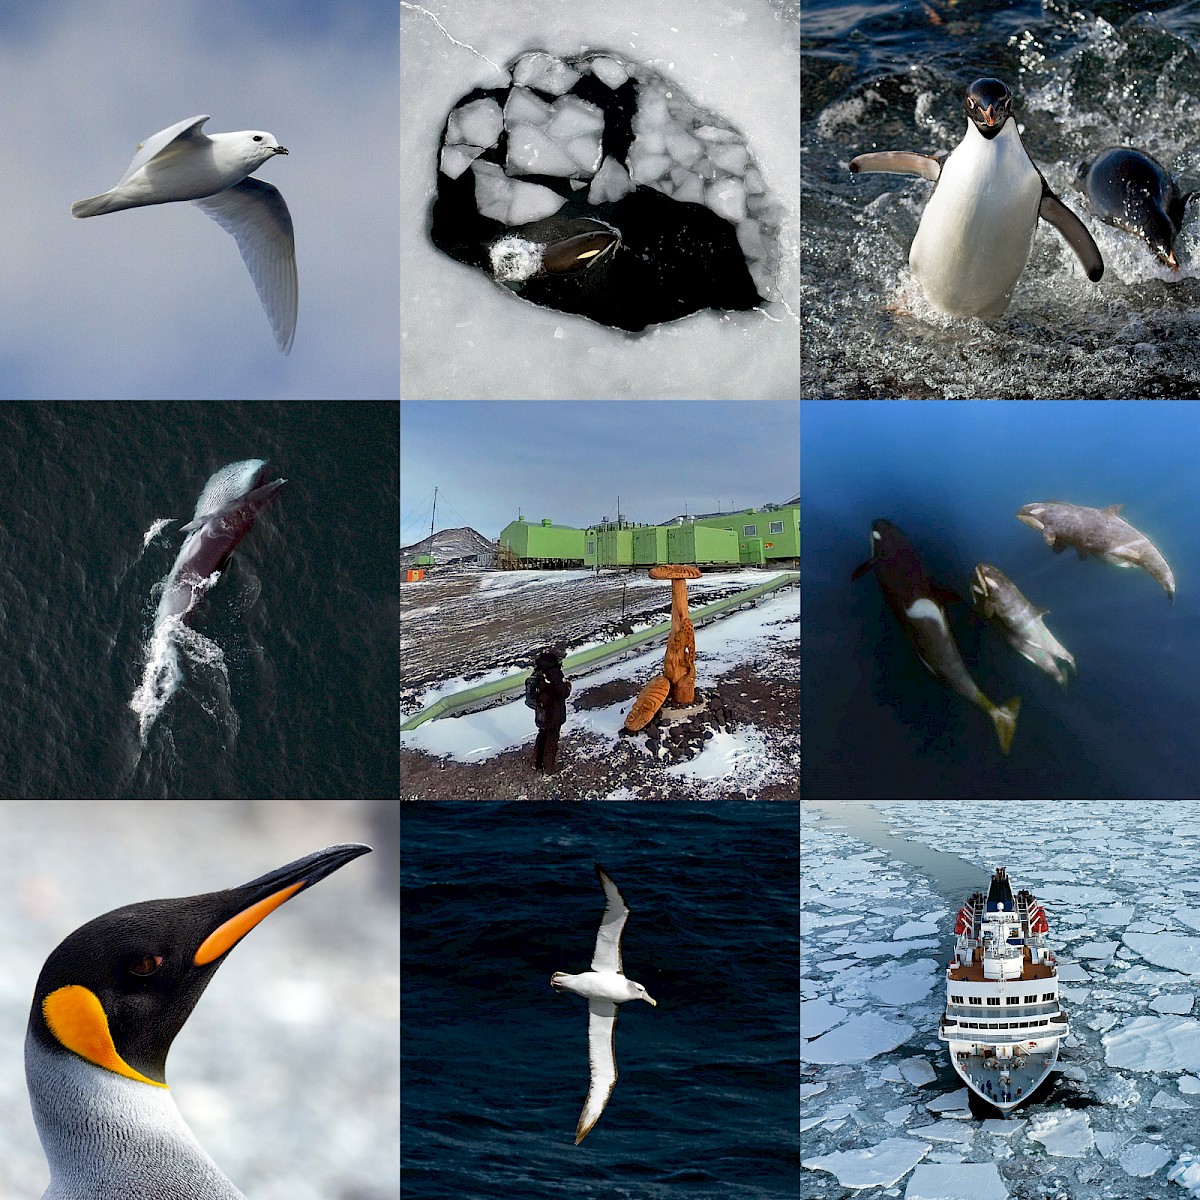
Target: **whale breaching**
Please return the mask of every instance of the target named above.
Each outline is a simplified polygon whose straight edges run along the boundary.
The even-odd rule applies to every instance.
[[[597,935],[590,971],[575,976],[556,971],[551,980],[553,987],[587,997],[589,1010],[588,1036],[590,1073],[589,1091],[577,1124],[575,1144],[579,1144],[592,1128],[604,1110],[617,1078],[614,1048],[614,1040],[617,1005],[629,1000],[642,999],[656,1007],[656,1002],[641,984],[627,979],[623,973],[620,944],[621,935],[630,911],[615,884],[599,865],[594,865],[606,897],[606,906]]]

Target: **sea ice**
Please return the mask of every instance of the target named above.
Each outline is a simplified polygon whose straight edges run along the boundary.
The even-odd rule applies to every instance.
[[[603,57],[590,60],[591,72],[602,82],[611,89],[619,88],[628,78],[628,74],[621,65],[612,59]]]
[[[1105,940],[1089,942],[1073,949],[1074,956],[1080,958],[1107,960],[1112,958],[1119,944],[1119,943]]]
[[[1194,1002],[1193,996],[1180,994],[1169,994],[1156,997],[1150,1001],[1149,1007],[1158,1013],[1182,1015],[1188,1014],[1192,1009]]]
[[[1192,1197],[1200,1197],[1200,1156],[1194,1153],[1186,1152],[1181,1154],[1175,1165],[1168,1174],[1167,1180],[1180,1184]]]
[[[1179,1078],[1178,1085],[1180,1092],[1186,1094],[1200,1094],[1200,1078],[1188,1075],[1184,1075]]]
[[[532,174],[562,176],[570,176],[576,171],[576,164],[564,148],[546,132],[531,125],[518,124],[509,131],[507,161],[509,172],[513,174]]]
[[[914,1027],[908,1023],[887,1018],[875,1013],[867,1013],[852,1018],[833,1030],[801,1046],[801,1059],[811,1063],[824,1064],[864,1062],[901,1045],[915,1033]]]
[[[1150,1109],[1163,1109],[1181,1111],[1191,1110],[1193,1106],[1174,1095],[1164,1090],[1159,1090],[1150,1102]]]
[[[938,936],[941,932],[939,926],[933,921],[924,918],[920,920],[900,923],[893,932],[893,940],[903,940],[907,938]]]
[[[801,1101],[812,1098],[826,1091],[829,1085],[825,1082],[818,1083],[801,1083],[800,1088],[800,1097]]]
[[[889,1124],[896,1128],[903,1126],[914,1109],[914,1105],[909,1103],[887,1110],[883,1113],[884,1120]]]
[[[928,1144],[905,1138],[890,1138],[877,1145],[815,1157],[801,1163],[804,1168],[829,1171],[834,1174],[843,1187],[858,1189],[873,1187],[890,1187],[912,1169],[931,1148]]]
[[[1119,1156],[1118,1161],[1127,1174],[1135,1177],[1144,1178],[1153,1175],[1171,1159],[1171,1152],[1161,1145],[1153,1143],[1140,1142],[1129,1146]]]
[[[484,147],[460,144],[448,145],[442,147],[440,163],[440,170],[451,179],[457,179],[483,151]]]
[[[560,95],[569,90],[581,77],[580,72],[569,66],[561,60],[546,52],[533,52],[521,56],[514,65],[512,74],[514,82],[524,87],[533,87],[550,94]]]
[[[1157,966],[1187,974],[1200,975],[1200,938],[1166,933],[1143,934],[1126,932],[1121,936],[1124,943],[1147,961]]]
[[[923,999],[943,976],[939,964],[930,959],[920,959],[910,963],[885,967],[883,977],[869,982],[867,988],[878,1000],[886,1005],[904,1007]]]
[[[938,941],[923,940],[919,941],[889,942],[884,941],[868,942],[846,945],[844,949],[853,953],[857,959],[868,959],[887,957],[900,957],[912,950],[917,949],[938,948]]]
[[[1136,1017],[1117,1031],[1102,1035],[1106,1061],[1111,1066],[1130,1070],[1159,1072],[1188,1070],[1193,1071],[1200,1068],[1200,1021],[1178,1016]]]
[[[800,1024],[801,1036],[807,1039],[816,1038],[838,1024],[847,1015],[847,1010],[834,1005],[823,999],[817,999],[800,1002]]]
[[[932,1083],[936,1081],[937,1076],[927,1059],[920,1057],[910,1057],[903,1060],[899,1066],[900,1073],[909,1083],[918,1088]]]
[[[521,124],[534,125],[538,126],[549,123],[553,115],[553,110],[550,104],[526,89],[515,87],[509,93],[503,112],[505,127],[510,130]]]
[[[489,97],[474,101],[454,110],[449,116],[446,140],[449,144],[465,144],[485,149],[495,145],[504,126],[503,113],[494,99]]]
[[[1087,1114],[1079,1111],[1060,1111],[1041,1116],[1032,1117],[1029,1128],[1029,1137],[1044,1143],[1047,1153],[1060,1157],[1084,1158],[1095,1143]]]
[[[959,1121],[942,1118],[934,1124],[909,1129],[909,1133],[913,1136],[937,1142],[952,1142],[957,1144],[966,1145],[974,1141],[975,1129]]]
[[[566,202],[563,196],[543,186],[509,179],[497,164],[477,161],[471,166],[475,176],[476,206],[483,215],[510,225],[532,222],[554,214]]]
[[[605,157],[599,170],[591,181],[588,194],[589,203],[595,204],[617,201],[634,189],[635,185],[630,179],[628,172],[617,160],[611,157]]]
[[[583,135],[594,135],[597,141],[603,132],[605,121],[603,111],[596,106],[573,96],[564,96],[553,104],[554,115],[547,129],[548,134],[556,139],[567,140]]]
[[[970,1117],[969,1096],[969,1089],[964,1087],[953,1092],[947,1093],[927,1103],[925,1107],[928,1111],[939,1113],[957,1119],[961,1116]]]
[[[953,1164],[919,1164],[913,1171],[904,1194],[904,1200],[976,1200],[1006,1200],[1009,1194],[995,1163],[957,1163]]]
[[[747,214],[745,186],[740,179],[724,179],[705,189],[705,203],[717,214],[735,223],[742,221]]]

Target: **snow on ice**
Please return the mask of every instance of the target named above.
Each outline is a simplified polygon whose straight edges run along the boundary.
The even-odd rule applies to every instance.
[[[796,395],[799,366],[799,32],[792,6],[777,0],[676,0],[650,6],[638,0],[556,0],[516,0],[499,8],[488,0],[443,0],[434,16],[425,5],[401,0],[401,148],[402,396],[406,398],[786,398]],[[447,114],[470,90],[517,84],[562,97],[574,70],[554,56],[607,51],[630,61],[656,65],[700,104],[745,134],[759,169],[735,187],[711,186],[712,196],[675,196],[719,205],[733,219],[746,215],[760,183],[782,207],[780,301],[760,310],[722,314],[707,310],[635,335],[514,300],[477,271],[448,259],[434,248],[425,232],[439,164],[437,146]],[[484,109],[462,120],[439,165],[459,174],[473,168],[497,219],[521,222],[551,203],[546,189],[512,179],[510,188],[482,171],[473,150],[492,133],[494,114]],[[591,172],[600,166],[592,133],[579,133],[555,150]],[[596,58],[591,72],[610,88],[625,82],[625,68],[614,58]],[[738,149],[719,140],[705,142],[704,128],[689,135],[713,155]],[[664,123],[662,158],[681,163],[691,151],[678,139],[668,158]],[[546,162],[551,150],[525,131],[531,159]],[[504,66],[535,45],[553,54],[525,56],[510,78]],[[699,181],[679,182],[669,171],[660,177],[664,189],[691,188]],[[746,254],[757,252],[752,230],[738,228]],[[548,133],[548,126],[528,120],[524,130]],[[602,187],[617,188],[622,181],[610,174]]]
[[[911,1170],[930,1149],[928,1144],[905,1138],[890,1138],[874,1146],[857,1150],[843,1151],[809,1159],[801,1163],[804,1167],[832,1172],[843,1187],[858,1189],[870,1187],[890,1187]]]
[[[904,1043],[916,1032],[912,1025],[873,1013],[867,1013],[854,1017],[827,1033],[806,1042],[801,1043],[801,1061],[826,1064],[864,1062]]]
[[[998,1167],[993,1163],[920,1164],[915,1168],[904,1194],[904,1200],[981,1200],[1005,1200],[1009,1193],[1000,1176]]]
[[[825,1112],[853,1101],[852,1116],[816,1124],[802,1138],[802,1166],[835,1173],[843,1187],[892,1187],[887,1196],[913,1200],[1043,1194],[1067,1200],[1200,1200],[1200,1020],[1193,1019],[1195,976],[1200,973],[1200,913],[1195,906],[1200,848],[1200,803],[1184,801],[1169,806],[1173,820],[1163,821],[1163,806],[1131,802],[1106,805],[1101,813],[1083,806],[1019,807],[1021,837],[1013,842],[1013,812],[959,804],[870,804],[893,833],[910,842],[952,852],[978,866],[980,888],[996,864],[1045,902],[1063,977],[1075,982],[1063,991],[1072,1031],[1063,1048],[1056,1087],[1006,1120],[981,1120],[961,1107],[964,1092],[935,1036],[945,997],[939,968],[950,948],[949,920],[963,896],[939,892],[929,876],[846,832],[829,806],[803,807],[802,988],[815,1013],[837,1009],[849,1015],[802,1046],[803,1084],[822,1084]],[[879,1048],[867,1059],[851,1054],[870,1019],[908,1023],[914,1032],[891,1049]],[[894,1175],[895,1144],[906,1138],[928,1146],[923,1154],[908,1153],[912,1173]],[[918,944],[930,925],[939,950],[932,956]],[[929,1070],[914,1076],[917,1046],[928,1051]],[[939,965],[932,988],[919,990],[931,960]],[[807,1050],[841,1034],[824,1057]],[[897,956],[875,956],[878,946],[904,946]],[[1092,1101],[1086,1108],[1064,1103],[1074,1095]],[[881,1127],[896,1135],[879,1145]],[[889,1167],[872,1173],[876,1155]]]

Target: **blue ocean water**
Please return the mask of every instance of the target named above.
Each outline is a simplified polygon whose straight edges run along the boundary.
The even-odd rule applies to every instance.
[[[398,715],[394,701],[398,671],[398,404],[383,402],[15,402],[0,404],[0,695],[0,796],[7,798],[373,798],[398,795]],[[265,459],[288,483],[239,546],[192,620],[204,652],[186,657],[183,680],[143,742],[131,699],[141,683],[161,584],[174,563],[201,491],[215,470],[250,457]],[[164,517],[173,521],[145,545],[144,536]]]
[[[1200,654],[1200,468],[1197,464],[1200,402],[975,403],[811,401],[802,405],[804,655],[802,795],[808,798],[1172,798],[1200,796],[1200,702],[1197,685]],[[872,574],[850,583],[851,571],[870,556],[870,522],[883,516],[897,525],[917,548],[934,578],[968,598],[973,566],[983,560],[1003,569],[1033,604],[1050,610],[1046,626],[1075,656],[1079,671],[1065,690],[1021,657],[962,605],[950,605],[950,623],[976,682],[995,703],[1020,694],[1022,704],[1010,757],[1001,756],[988,716],[947,690],[925,670],[885,603]],[[1155,542],[1174,570],[1178,589],[1174,606],[1149,574],[1053,551],[1014,515],[1023,504],[1052,498],[1094,507],[1123,504],[1121,516]]]
[[[1200,343],[1194,315],[1200,296],[1200,219],[1190,205],[1177,246],[1182,270],[1173,273],[1136,239],[1097,220],[1076,180],[1078,168],[1109,145],[1133,145],[1151,154],[1176,175],[1184,192],[1200,187],[1200,166],[1194,116],[1200,96],[1200,14],[1193,3],[1108,2],[1085,6],[1064,0],[873,2],[805,0],[802,24],[803,144],[804,394],[820,398],[1085,398],[1194,397],[1200,384]],[[1027,267],[1005,316],[989,322],[943,318],[912,302],[907,255],[931,189],[928,182],[883,174],[851,175],[847,164],[857,154],[872,150],[951,151],[965,135],[964,90],[978,76],[999,77],[1009,85],[1024,146],[1054,191],[1088,223],[1105,260],[1105,279],[1091,284],[1059,234],[1041,221]]]
[[[554,1197],[655,1200],[789,1200],[798,1192],[798,806],[791,803],[502,803],[408,802],[401,816],[402,950],[402,1169],[405,1200],[477,1200]],[[622,942],[624,970],[659,1002],[622,1005],[614,1038],[619,1078],[604,1114],[579,1147],[573,1136],[588,1084],[586,1003],[549,985],[554,970],[579,973],[588,967],[605,900],[592,863],[599,862],[615,880],[631,910]]]

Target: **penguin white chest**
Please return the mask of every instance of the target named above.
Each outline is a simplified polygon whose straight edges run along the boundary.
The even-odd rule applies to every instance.
[[[937,184],[925,208],[910,251],[910,267],[931,305],[953,316],[997,316],[1004,312],[1030,253],[1043,190],[1042,179],[1024,149],[1014,120],[1009,119],[1000,133],[989,141],[969,121],[966,136],[944,163]]]

